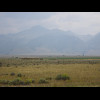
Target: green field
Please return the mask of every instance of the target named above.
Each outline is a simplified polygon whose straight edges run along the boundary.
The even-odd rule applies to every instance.
[[[34,58],[20,58],[14,57],[16,58],[0,58],[0,87],[100,87],[100,57],[52,57]]]

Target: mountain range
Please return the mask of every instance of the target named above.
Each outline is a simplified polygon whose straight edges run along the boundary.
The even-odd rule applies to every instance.
[[[52,30],[44,28],[45,27],[39,26],[35,26],[27,30],[21,32],[10,34],[1,34],[0,37],[0,55],[39,55],[43,54],[42,55],[48,54],[47,55],[53,54],[57,54],[74,55],[84,55],[82,54],[89,55],[100,55],[100,44],[99,46],[100,40],[100,33],[94,36],[90,36],[80,37],[78,36],[74,33],[70,31],[64,31],[57,29],[52,29]]]

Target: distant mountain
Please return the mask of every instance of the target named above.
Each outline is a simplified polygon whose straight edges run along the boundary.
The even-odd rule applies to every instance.
[[[98,33],[88,41],[88,54],[99,55],[100,55],[100,33]]]
[[[95,51],[100,51],[100,45],[99,47],[100,39],[100,33],[94,37],[93,37],[89,40],[88,41],[84,41],[74,34],[73,32],[69,31],[63,31],[58,29],[54,29],[50,30],[40,26],[35,26],[27,30],[17,33],[4,35],[0,35],[0,54],[7,55],[15,55],[19,54],[23,55],[30,54],[30,55],[35,54],[63,54],[70,55],[72,54],[81,55],[85,52],[87,54],[94,50]]]
[[[90,46],[95,49],[100,49],[100,33],[96,34],[89,42]]]
[[[39,48],[41,51],[41,48],[44,48],[48,50],[51,50],[52,53],[52,51],[55,52],[53,51],[57,52],[61,53],[60,52],[64,53],[71,52],[69,53],[77,51],[77,48],[79,52],[83,47],[84,43],[83,41],[82,41],[78,38],[74,36],[72,36],[68,34],[67,33],[66,31],[66,35],[64,32],[60,31],[51,31],[50,30],[51,34],[47,34],[39,37],[30,41],[29,43],[30,47],[31,48],[35,50],[38,50],[39,52]]]
[[[92,35],[78,35],[79,38],[85,42],[91,41],[90,40],[94,37]]]

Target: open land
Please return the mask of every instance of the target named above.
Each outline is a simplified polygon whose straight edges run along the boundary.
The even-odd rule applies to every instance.
[[[0,58],[0,87],[100,87],[100,57],[81,57],[83,56],[75,57],[76,56],[72,57],[60,56],[54,57],[56,56],[51,57],[47,56],[48,57],[20,57]]]

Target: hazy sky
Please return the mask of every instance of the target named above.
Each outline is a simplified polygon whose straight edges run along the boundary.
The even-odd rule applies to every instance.
[[[50,29],[54,29],[55,28],[63,30],[75,32],[77,34],[81,35],[85,35],[89,34],[94,35],[99,32],[100,32],[100,12],[0,12],[0,34],[13,33],[19,32],[30,28],[36,25],[40,25]]]

